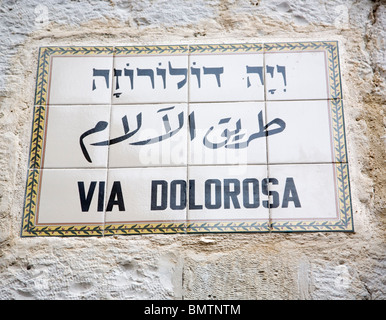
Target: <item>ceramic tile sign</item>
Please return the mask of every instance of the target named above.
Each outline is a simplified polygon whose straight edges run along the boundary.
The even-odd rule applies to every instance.
[[[94,47],[41,47],[39,51],[27,179],[23,212],[21,236],[99,236],[141,234],[244,232],[276,232],[353,231],[353,224],[339,63],[338,42],[267,43]]]

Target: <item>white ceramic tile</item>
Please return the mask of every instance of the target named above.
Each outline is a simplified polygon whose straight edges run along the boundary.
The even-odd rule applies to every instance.
[[[264,165],[239,166],[236,165],[232,166],[199,166],[189,167],[189,202],[188,219],[189,223],[201,222],[204,221],[208,222],[245,221],[259,221],[264,222],[268,221],[269,215],[269,209],[264,205],[268,205],[267,190],[262,189],[263,180],[267,178],[267,167]]]
[[[109,167],[137,167],[160,166],[186,165],[187,161],[187,104],[156,104],[152,105],[128,105],[122,106],[114,105],[112,108],[109,163]]]
[[[113,96],[112,98],[113,104],[144,103],[188,102],[188,56],[187,55],[130,55],[126,56],[118,55],[114,59]]]
[[[111,100],[113,61],[113,55],[109,56],[53,56],[51,62],[51,66],[49,84],[49,91],[48,104],[64,104],[68,105],[79,104],[110,104]]]
[[[286,221],[303,220],[314,221],[323,220],[338,220],[337,197],[337,190],[333,164],[287,164],[285,165],[269,165],[269,176],[271,180],[269,186],[271,194],[271,217],[273,221],[278,220]]]
[[[78,168],[107,167],[108,153],[108,145],[98,146],[92,144],[108,140],[109,134],[110,106],[94,105],[78,105],[66,106],[68,105],[54,106],[50,105],[46,114],[46,124],[44,156],[43,168]]]
[[[330,106],[328,100],[317,100],[315,101],[291,101],[267,102],[267,122],[272,124],[268,132],[268,163],[310,163],[333,162],[331,129],[330,122]],[[275,131],[279,123],[285,128],[280,132]]]
[[[189,105],[189,139],[190,143],[189,150],[189,164],[197,165],[204,164],[266,164],[266,158],[265,113],[265,109],[264,102],[237,102],[233,103],[198,103]]]
[[[107,175],[107,169],[41,169],[38,211],[36,216],[37,220],[36,225],[63,225],[68,224],[72,225],[81,224],[103,224],[104,219],[105,203],[104,197]]]
[[[107,202],[111,199],[111,205],[107,204],[106,209],[106,224],[125,224],[129,223],[154,222],[186,222],[186,185],[187,169],[182,167],[168,168],[141,168],[119,169],[110,169],[108,175]]]
[[[215,53],[213,54],[201,54],[197,55],[193,54],[190,57],[190,102],[197,102],[228,101],[248,101],[255,100],[264,101],[264,92],[263,53],[248,54],[244,53],[240,54],[236,53],[230,54],[225,54]]]
[[[292,100],[301,99],[305,100],[314,99],[328,99],[329,96],[328,91],[327,76],[328,72],[326,62],[326,54],[324,51],[314,52],[283,52],[265,53],[265,66],[266,100]]]

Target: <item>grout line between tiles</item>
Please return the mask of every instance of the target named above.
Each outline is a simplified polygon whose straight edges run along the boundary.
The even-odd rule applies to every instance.
[[[104,194],[104,213],[103,228],[103,232],[102,233],[104,237],[105,226],[106,224],[106,218],[107,190],[109,184],[109,180],[110,160],[110,143],[107,147],[107,155],[106,174],[106,180]],[[110,141],[112,126],[111,127],[112,120],[112,105],[110,105],[109,126],[109,134],[108,136]]]
[[[266,63],[265,59],[266,57],[265,50],[265,46],[263,42],[263,72],[264,92],[264,96],[265,118],[265,123],[268,123],[268,113],[267,102],[266,83]],[[267,133],[265,136],[266,142],[266,174],[268,179],[270,178],[269,161],[269,141]],[[268,219],[268,226],[270,234],[272,230],[272,213],[270,205],[270,196],[269,198],[270,190],[270,185],[268,182],[268,214],[269,212]]]
[[[263,48],[263,79],[264,87],[263,85],[264,93],[264,119],[265,123],[268,123],[268,116],[267,99],[266,84],[267,82],[265,68],[266,70],[265,57],[265,48],[264,43],[262,44]],[[265,138],[265,156],[266,164],[265,166],[267,178],[269,178],[269,163],[268,140],[268,136],[266,133]],[[271,226],[272,222],[271,209],[269,203],[270,203],[269,194],[270,189],[270,185],[268,182],[268,228],[270,233],[271,231]]]
[[[347,160],[346,162],[297,162],[275,163],[248,163],[242,164],[238,163],[232,164],[189,164],[189,167],[226,167],[247,166],[280,166],[287,165],[285,166],[298,165],[331,165],[344,164],[348,164]],[[106,167],[73,167],[69,168],[69,167],[64,168],[60,167],[47,167],[39,169],[33,168],[27,168],[33,170],[85,170],[83,171],[92,170],[110,170],[133,169],[140,169],[163,168],[184,168],[188,165],[173,165],[165,166],[157,165],[159,166],[143,167],[114,167],[110,168]]]
[[[188,227],[189,209],[189,196],[190,192],[189,183],[189,170],[190,148],[190,123],[189,119],[190,111],[190,74],[189,70],[190,66],[190,46],[188,43],[187,47],[187,51],[188,55],[187,56],[188,64],[187,66],[188,70],[187,75],[188,73],[187,86],[188,84],[187,91],[187,136],[186,140],[187,142],[186,169],[186,210],[184,230],[183,234],[187,234]],[[185,282],[184,276],[184,272],[182,272],[181,275],[181,287],[184,288]],[[182,292],[182,300],[184,300],[184,296]]]
[[[328,98],[310,99],[303,99],[300,98],[296,99],[279,99],[275,100],[271,99],[263,100],[233,100],[235,101],[228,100],[220,101],[222,100],[210,101],[189,101],[189,103],[198,104],[233,103],[256,102],[273,102],[300,101],[344,101],[344,99],[332,99]],[[179,104],[186,103],[186,101],[169,101],[167,102],[127,102],[111,103],[111,105],[133,106],[142,105],[147,105],[152,104],[150,105],[173,104]],[[108,103],[73,103],[69,104],[61,103],[56,103],[54,104],[45,104],[39,105],[33,104],[36,106],[45,106],[49,105],[50,107],[61,106],[83,106],[108,105]]]
[[[102,231],[102,237],[106,236],[105,235],[106,216],[107,196],[108,180],[109,173],[108,175],[108,168],[106,168],[105,177],[105,182],[104,195],[103,212],[104,220],[103,218]]]
[[[107,148],[107,155],[106,174],[104,196],[104,214],[102,234],[103,238],[105,235],[106,216],[107,194],[107,190],[109,183],[110,158],[110,143]],[[115,57],[115,46],[113,46],[112,68],[111,79],[110,96],[110,100],[109,111],[110,109],[109,118],[109,133],[108,138],[110,141],[112,127],[111,122],[112,124],[112,116],[113,96],[114,78],[113,73],[114,75]]]
[[[190,196],[189,198],[190,193],[189,182],[189,170],[190,148],[190,124],[189,120],[190,110],[190,81],[191,79],[189,70],[190,68],[190,47],[191,46],[187,45],[188,51],[187,61],[188,63],[187,68],[188,66],[188,73],[187,71],[188,76],[187,83],[188,84],[187,91],[187,142],[186,169],[186,176],[187,180],[186,189],[186,212],[185,227],[184,234],[187,234],[189,214],[189,202]]]

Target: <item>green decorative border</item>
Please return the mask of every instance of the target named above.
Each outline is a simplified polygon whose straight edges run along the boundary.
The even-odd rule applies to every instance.
[[[188,45],[161,45],[159,46],[126,46],[114,47],[114,56],[125,55],[160,55],[183,54],[188,54]]]
[[[237,233],[258,232],[270,232],[269,221],[262,222],[258,221],[249,222],[243,221],[245,222],[196,222],[188,223],[187,228],[187,233],[226,233],[233,232]]]
[[[254,53],[258,52],[263,53],[263,44],[259,43],[255,44],[209,44],[193,45],[189,46],[189,54],[202,54],[225,53]]]
[[[348,162],[347,158],[347,154],[345,132],[344,116],[343,105],[343,100],[329,100],[330,105],[332,125],[332,143],[334,147],[334,162],[339,163],[346,163]]]
[[[33,124],[31,138],[30,149],[29,164],[29,168],[34,169],[40,169],[41,165],[43,150],[42,151],[45,129],[45,122],[46,112],[47,106],[35,106],[33,116]]]
[[[39,51],[34,102],[34,108],[27,180],[23,214],[21,236],[25,237],[36,236],[96,236],[150,234],[198,233],[239,232],[277,232],[340,231],[354,231],[353,225],[345,133],[338,46],[337,42],[311,42],[259,44],[215,44],[164,46],[78,47],[41,47]],[[306,51],[319,51],[325,50],[327,58],[329,82],[331,120],[337,190],[337,200],[340,219],[332,221],[269,221],[261,222],[257,221],[231,222],[196,222],[188,221],[184,223],[171,222],[167,223],[116,224],[104,225],[57,226],[36,226],[35,221],[38,205],[41,162],[43,154],[43,146],[45,131],[45,122],[47,110],[48,82],[49,78],[51,57],[57,55],[61,56],[122,55],[200,54],[285,52]]]
[[[131,224],[115,224],[105,225],[104,230],[104,236],[115,235],[119,235],[152,234],[165,234],[186,233],[186,223],[176,223],[172,222],[168,223],[159,223],[149,222],[151,223]]]
[[[114,48],[101,46],[95,47],[80,47],[73,46],[69,47],[41,47],[39,51],[36,80],[36,85],[34,101],[33,118],[30,148],[29,155],[29,168],[27,176],[26,188],[21,231],[21,237],[42,236],[103,236],[103,226],[99,225],[56,226],[36,226],[36,215],[38,211],[38,202],[40,186],[40,171],[42,162],[47,109],[48,85],[50,70],[51,56],[95,56],[99,55],[112,56],[114,52]]]

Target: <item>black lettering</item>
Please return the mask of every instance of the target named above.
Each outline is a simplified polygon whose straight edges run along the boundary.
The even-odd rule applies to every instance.
[[[229,210],[230,206],[230,199],[232,199],[232,201],[234,208],[240,208],[240,205],[237,197],[240,193],[240,184],[239,180],[235,179],[224,179],[224,208]],[[233,184],[233,191],[230,191],[230,184]]]
[[[249,179],[245,179],[243,182],[243,204],[245,208],[258,208],[260,203],[259,198],[259,182],[257,179],[251,178]],[[250,192],[249,185],[252,184],[253,196],[252,202],[250,202]]]
[[[120,181],[115,181],[112,188],[107,206],[106,211],[112,211],[112,209],[114,205],[118,205],[119,212],[120,211],[125,211],[125,207],[123,198],[121,186]]]
[[[291,201],[293,202],[295,207],[301,207],[294,181],[292,177],[288,177],[286,180],[286,182],[283,196],[282,207],[284,208],[288,208],[288,202]]]
[[[97,182],[95,181],[91,181],[89,189],[86,197],[85,192],[84,182],[82,181],[78,181],[78,188],[81,206],[82,212],[88,212],[91,204],[92,199],[95,189]]]
[[[232,205],[236,210],[241,208],[239,196],[242,191],[242,202],[243,208],[258,208],[260,205],[260,189],[259,180],[255,178],[248,178],[243,180],[242,185],[242,190],[240,180],[236,179],[224,179],[224,190],[222,190],[222,182],[218,179],[209,179],[205,181],[204,192],[204,196],[205,208],[210,209],[219,209],[222,205],[222,197],[224,197],[224,209],[230,209]],[[188,202],[190,210],[202,210],[204,206],[203,204],[196,203],[196,187],[195,180],[189,180],[189,203],[187,197],[187,181],[183,180],[173,180],[170,184],[170,199],[168,192],[168,182],[164,180],[153,180],[151,187],[151,210],[164,210],[168,208],[168,199],[170,202],[170,209],[175,210],[181,210],[185,209]],[[268,200],[263,200],[262,204],[264,208],[278,208],[280,205],[280,196],[279,192],[273,190],[272,186],[280,184],[276,178],[266,178],[261,180],[261,190],[262,194],[268,196]],[[282,202],[282,208],[287,208],[292,201],[295,208],[301,207],[301,205],[293,177],[288,177],[286,180]],[[106,210],[111,212],[113,205],[118,205],[121,212],[125,210],[120,182],[114,182]],[[96,186],[96,182],[91,182],[87,197],[83,182],[78,182],[78,185],[82,211],[88,211],[91,203]],[[104,199],[105,182],[99,182],[98,211],[102,211]]]
[[[221,207],[221,184],[220,180],[216,179],[207,179],[205,183],[205,207],[208,209],[217,209]],[[214,204],[212,204],[211,193],[211,185],[214,184],[215,188],[215,199]]]
[[[97,212],[102,212],[104,207],[105,189],[105,181],[100,181],[99,184],[98,202]]]
[[[193,210],[198,209],[202,209],[203,207],[204,206],[195,204],[195,180],[189,180],[189,209]]]
[[[270,203],[270,200],[266,200],[262,201],[263,205],[263,207],[268,208],[275,208],[279,207],[280,201],[278,192],[269,190],[269,183],[273,183],[271,184],[276,185],[278,184],[278,180],[274,178],[266,178],[262,180],[262,193],[265,195],[272,196],[272,203]]]
[[[170,189],[170,208],[173,210],[181,210],[186,208],[186,181],[182,180],[174,180],[171,182]],[[177,204],[177,186],[180,185],[180,204]]]
[[[167,206],[167,190],[168,186],[167,185],[167,181],[161,180],[154,180],[153,182],[152,180],[151,193],[151,210],[165,210]],[[158,188],[159,184],[161,187],[161,204],[157,206],[157,198]]]

